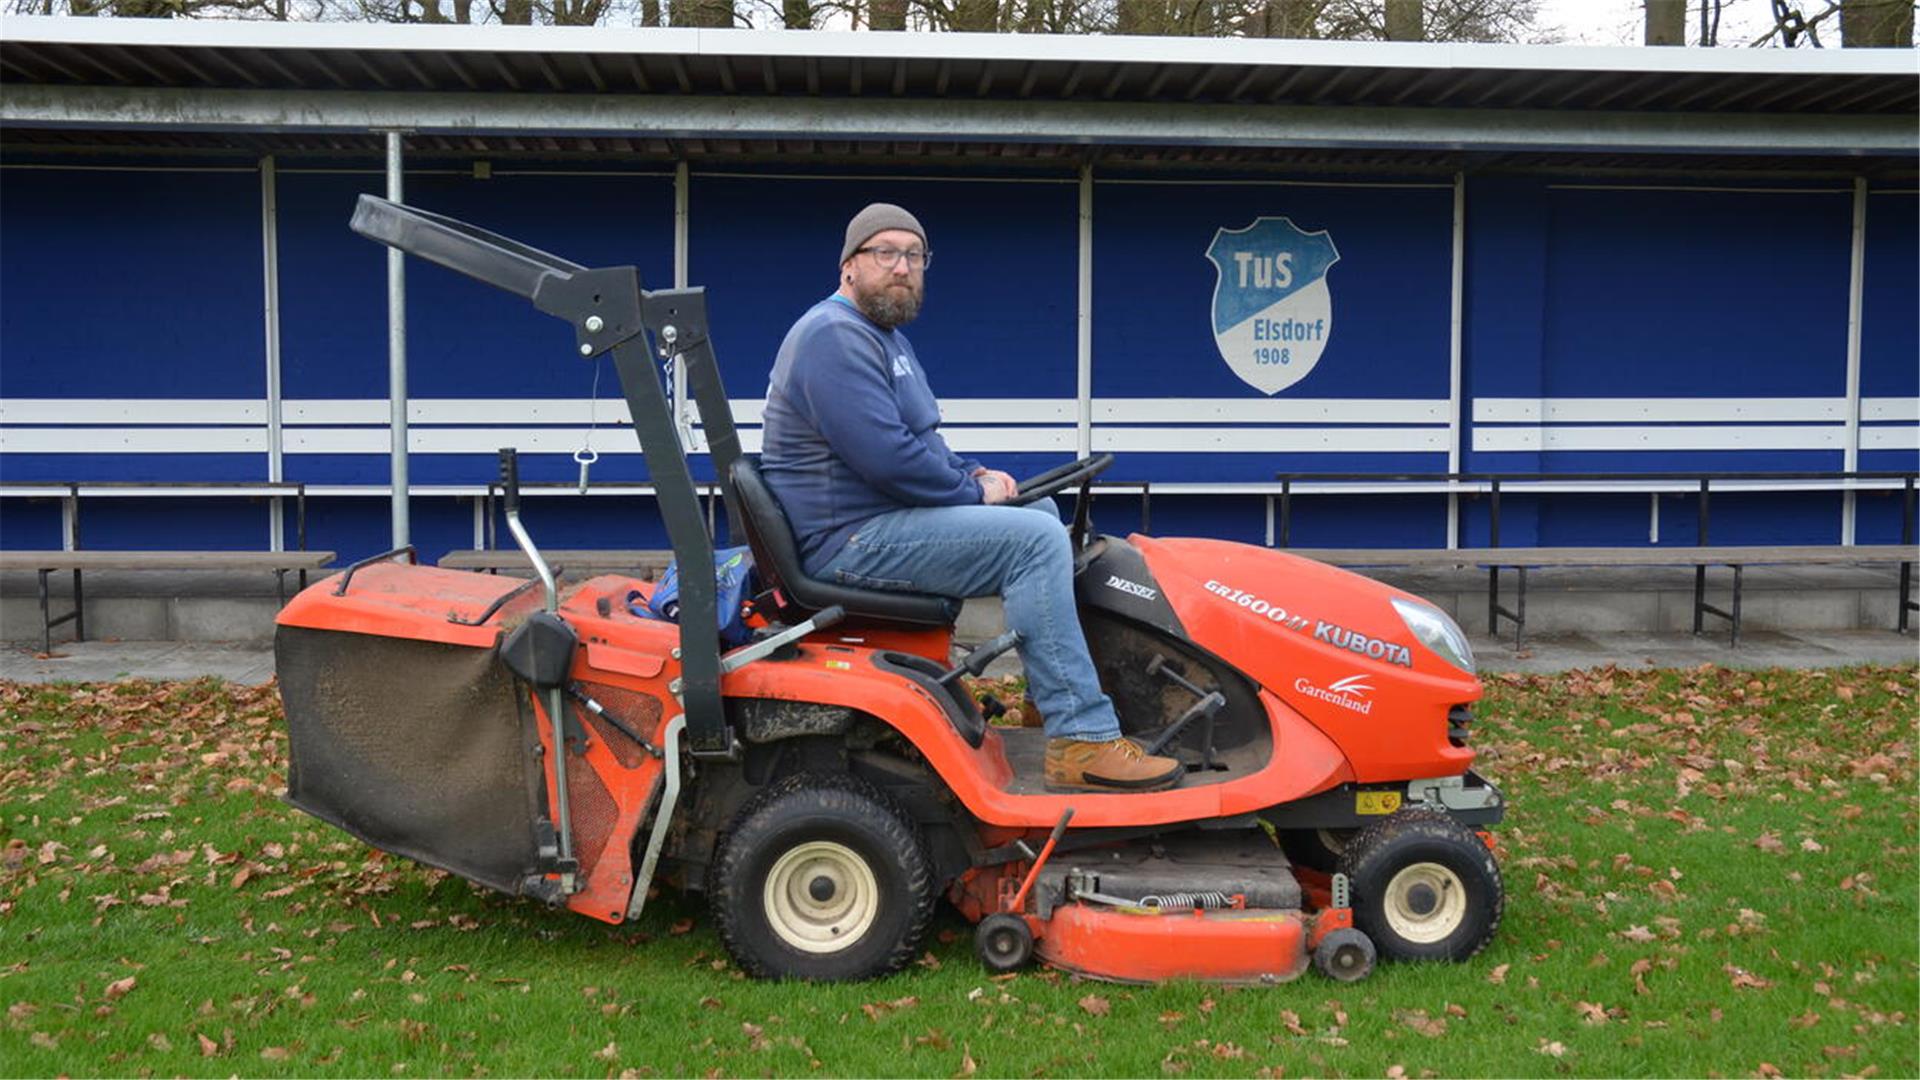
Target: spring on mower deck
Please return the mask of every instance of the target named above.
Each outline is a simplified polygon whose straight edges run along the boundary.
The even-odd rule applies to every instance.
[[[1225,893],[1218,891],[1197,892],[1199,893],[1175,892],[1142,897],[1140,901],[1141,906],[1158,908],[1163,910],[1178,909],[1227,908],[1233,903]]]

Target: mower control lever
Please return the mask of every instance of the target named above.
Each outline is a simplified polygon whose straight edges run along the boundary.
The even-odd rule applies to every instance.
[[[503,491],[505,509],[508,514],[518,513],[520,495],[517,456],[517,448],[506,447],[499,450],[500,481]]]
[[[779,633],[729,652],[721,659],[720,672],[723,676],[747,664],[771,654],[788,645],[815,632],[829,628],[842,620],[844,613],[842,606],[832,605],[814,614],[811,618]]]
[[[970,651],[967,656],[960,664],[939,677],[937,681],[941,686],[949,685],[963,674],[979,677],[993,660],[1018,645],[1023,640],[1018,631],[1007,631]]]

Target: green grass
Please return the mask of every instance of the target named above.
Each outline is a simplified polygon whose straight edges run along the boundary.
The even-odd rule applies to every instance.
[[[1597,672],[1491,679],[1477,732],[1484,768],[1512,798],[1501,846],[1509,906],[1498,939],[1467,965],[1385,967],[1353,986],[1309,976],[1275,989],[1235,990],[1191,984],[1144,988],[1084,983],[1041,970],[995,981],[973,960],[969,926],[946,915],[919,966],[881,982],[840,987],[750,983],[729,965],[699,906],[668,893],[634,926],[614,927],[483,893],[455,878],[383,856],[277,802],[285,744],[275,692],[209,682],[42,687],[0,684],[0,1073],[12,1075],[1258,1075],[1916,1075],[1919,1071],[1914,668],[1906,667],[1817,672]]]

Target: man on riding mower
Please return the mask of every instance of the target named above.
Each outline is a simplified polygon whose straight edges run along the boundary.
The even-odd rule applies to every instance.
[[[1018,651],[1046,729],[1045,782],[1056,789],[1144,791],[1173,787],[1185,773],[1176,759],[1148,755],[1122,734],[1111,700],[1102,692],[1076,615],[1069,536],[1050,500],[1027,507],[999,506],[1016,493],[1013,478],[952,453],[938,432],[939,408],[909,341],[898,329],[919,314],[930,255],[925,230],[912,214],[893,204],[875,203],[858,212],[845,231],[838,291],[810,308],[788,332],[776,357],[763,418],[762,474],[788,514],[808,575],[850,586],[971,597],[1000,594],[1008,627],[1021,635]]]

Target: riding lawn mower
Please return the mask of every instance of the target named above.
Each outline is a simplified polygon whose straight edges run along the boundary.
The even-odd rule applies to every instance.
[[[526,580],[422,565],[411,547],[365,559],[301,592],[279,615],[275,655],[290,731],[289,803],[374,845],[490,887],[616,924],[640,917],[656,881],[703,895],[737,966],[754,977],[830,980],[873,978],[915,959],[941,898],[975,924],[979,958],[997,972],[1037,960],[1087,977],[1130,982],[1192,979],[1244,984],[1286,982],[1311,965],[1338,981],[1364,978],[1377,960],[1465,960],[1495,934],[1505,898],[1489,829],[1505,812],[1500,792],[1472,770],[1471,708],[1482,692],[1465,635],[1440,609],[1390,586],[1280,551],[1208,539],[1098,536],[1090,524],[1091,481],[1112,455],[1072,462],[1021,485],[1017,503],[1077,490],[1072,527],[1078,613],[1099,675],[1130,737],[1187,765],[1181,785],[1158,793],[1053,792],[1043,782],[1044,731],[991,724],[966,681],[1019,642],[1009,633],[955,659],[953,598],[855,588],[806,576],[785,514],[741,447],[713,353],[702,289],[644,290],[634,267],[587,268],[455,220],[363,194],[351,223],[355,232],[520,296],[573,326],[580,357],[612,354],[680,573],[678,623],[645,612],[654,583],[616,574],[561,584],[520,519],[516,458],[502,451],[506,525],[536,571]],[[714,546],[662,381],[675,362],[685,366],[733,536],[749,543],[759,579],[749,642],[722,646],[713,577]]]

